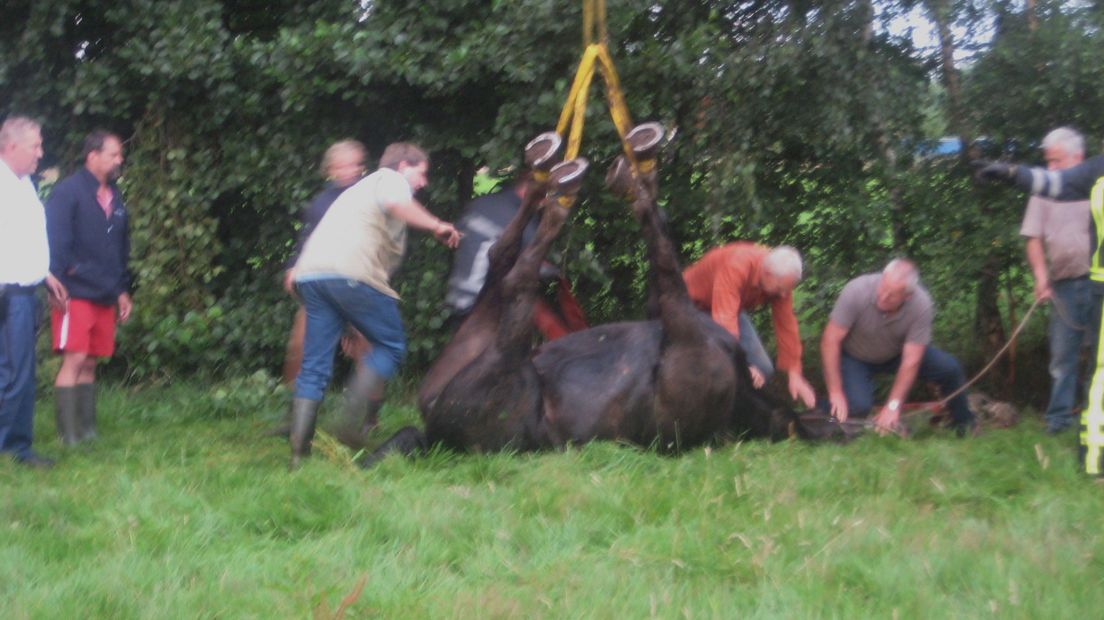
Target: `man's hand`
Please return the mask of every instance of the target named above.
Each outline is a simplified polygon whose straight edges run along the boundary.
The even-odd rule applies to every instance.
[[[432,234],[437,240],[451,249],[455,249],[458,246],[461,235],[457,229],[449,222],[439,221]]]
[[[816,399],[815,392],[810,384],[804,378],[800,372],[795,371],[789,373],[788,384],[790,396],[795,400],[801,400],[809,410],[814,407],[816,403]]]
[[[286,269],[283,280],[283,287],[286,292],[293,297],[297,297],[294,284],[295,272],[295,268]]]
[[[976,168],[975,179],[993,182],[1009,182],[1015,178],[1017,169],[1017,165],[998,162],[992,162],[984,160],[976,160],[970,163]]]
[[[752,384],[755,389],[761,389],[765,384],[765,377],[761,371],[754,366],[749,365],[749,370],[752,380]]]
[[[1034,286],[1034,294],[1036,301],[1042,301],[1050,299],[1053,297],[1053,292],[1048,279],[1045,278],[1041,279],[1036,279]]]
[[[829,392],[829,399],[831,406],[831,414],[841,423],[847,421],[849,414],[849,410],[847,400],[844,392],[840,391]]]
[[[64,310],[68,301],[68,293],[64,285],[55,277],[48,272],[45,282],[48,292],[48,301],[51,307],[60,310]]]
[[[885,405],[874,418],[873,422],[875,429],[880,435],[884,435],[888,433],[897,433],[899,426],[900,411],[899,408],[891,408]]]
[[[133,305],[131,298],[128,293],[125,292],[120,294],[117,300],[118,306],[119,319],[121,323],[126,323],[131,316]]]

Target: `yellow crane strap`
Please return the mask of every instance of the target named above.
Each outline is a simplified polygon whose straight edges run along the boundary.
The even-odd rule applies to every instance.
[[[561,112],[555,131],[562,137],[566,138],[565,161],[577,157],[580,149],[585,119],[589,88],[596,70],[600,72],[605,82],[610,113],[622,144],[624,153],[635,176],[642,172],[626,137],[632,127],[632,122],[613,60],[608,48],[605,13],[605,0],[583,0],[583,14],[584,50],[570,90]],[[648,166],[654,166],[654,162],[648,162]]]

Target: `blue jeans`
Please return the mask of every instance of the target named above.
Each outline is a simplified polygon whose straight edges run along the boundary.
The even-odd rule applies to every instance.
[[[34,294],[29,292],[8,295],[6,317],[0,320],[0,451],[21,460],[31,455],[35,393],[35,338],[38,301]]]
[[[307,315],[302,366],[296,382],[295,397],[320,401],[332,375],[334,355],[345,324],[351,324],[373,345],[361,362],[385,380],[394,375],[405,354],[406,342],[404,330],[396,300],[361,282],[337,277],[322,279],[301,281],[296,284]]]
[[[740,312],[738,316],[740,334],[739,342],[745,353],[748,363],[758,369],[763,375],[765,380],[769,380],[774,375],[774,368],[769,356],[746,312]]]
[[[842,381],[850,416],[857,417],[867,417],[874,405],[874,393],[873,377],[877,374],[896,374],[902,360],[900,356],[881,363],[870,363],[859,360],[841,351],[840,367]],[[965,376],[960,364],[955,357],[933,346],[929,345],[926,349],[918,373],[918,378],[936,383],[945,395],[949,395],[965,383]],[[964,427],[973,423],[975,417],[969,408],[965,391],[951,400],[948,404],[955,426]]]
[[[1056,307],[1051,310],[1048,329],[1048,337],[1050,353],[1049,372],[1051,379],[1050,396],[1045,415],[1048,431],[1059,431],[1071,426],[1074,421],[1074,412],[1077,405],[1077,389],[1080,377],[1079,360],[1082,347],[1087,346],[1094,350],[1098,332],[1101,297],[1090,280],[1086,277],[1053,281],[1052,288]]]

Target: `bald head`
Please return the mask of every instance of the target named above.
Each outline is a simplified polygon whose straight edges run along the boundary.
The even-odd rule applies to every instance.
[[[893,259],[884,269],[878,285],[876,301],[878,309],[884,312],[896,312],[914,292],[919,282],[919,274],[915,264],[910,260],[902,258]]]

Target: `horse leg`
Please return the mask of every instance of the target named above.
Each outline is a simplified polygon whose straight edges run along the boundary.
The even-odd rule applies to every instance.
[[[372,467],[388,455],[394,453],[409,456],[416,455],[425,451],[428,447],[424,433],[415,427],[409,426],[401,429],[389,439],[375,449],[372,453],[358,461],[358,465],[362,468],[367,469]]]
[[[729,427],[729,413],[735,400],[738,380],[727,341],[715,341],[702,316],[690,300],[674,246],[666,232],[655,203],[656,189],[653,166],[641,167],[635,175],[623,158],[618,159],[606,180],[612,189],[630,198],[632,211],[640,226],[647,250],[649,265],[649,279],[664,337],[654,377],[653,419],[660,448],[678,450],[681,442],[693,445],[706,440]]]
[[[541,264],[566,221],[567,205],[572,201],[588,165],[585,160],[578,159],[557,165],[551,172],[553,189],[544,201],[540,223],[532,243],[524,249],[502,281],[502,294],[505,302],[496,339],[496,346],[501,354],[512,353],[511,357],[527,358],[530,352],[534,307],[539,295],[539,272]]]
[[[552,171],[552,193],[543,202],[541,220],[534,238],[521,252],[499,284],[500,306],[487,344],[452,376],[435,399],[422,409],[428,441],[461,450],[498,450],[508,447],[524,450],[538,446],[532,431],[540,414],[541,386],[530,359],[533,341],[533,309],[539,294],[539,267],[566,220],[567,209],[562,200],[570,199],[576,189],[564,183],[564,171],[573,172],[567,178],[581,177],[586,162],[577,161],[566,162]]]
[[[423,413],[430,409],[446,385],[488,347],[494,338],[505,301],[502,292],[502,280],[512,267],[520,253],[525,229],[536,213],[547,192],[546,173],[561,144],[559,136],[554,133],[540,135],[526,146],[526,161],[531,169],[534,180],[529,184],[518,211],[508,224],[499,239],[488,251],[488,268],[483,287],[470,313],[437,357],[421,383],[418,394],[419,408]]]

